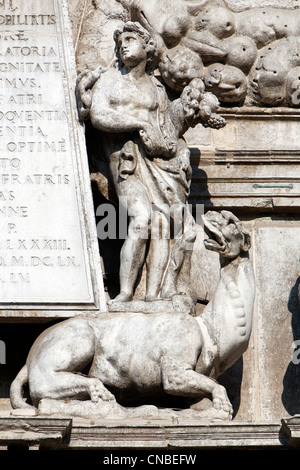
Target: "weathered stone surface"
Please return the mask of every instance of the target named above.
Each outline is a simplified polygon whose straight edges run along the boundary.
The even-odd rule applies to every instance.
[[[225,374],[220,382],[233,392],[234,400],[235,419],[242,421],[260,422],[265,421],[271,422],[284,416],[298,414],[300,410],[299,393],[299,346],[298,341],[300,336],[299,323],[299,301],[298,297],[299,277],[299,244],[299,220],[263,217],[247,222],[247,228],[252,232],[253,246],[252,257],[256,280],[256,300],[253,318],[253,328],[249,348],[243,356],[243,360],[236,364],[230,372]],[[286,257],[280,256],[283,251]]]
[[[290,418],[283,418],[281,422],[282,422],[282,432],[286,437],[288,439],[289,445],[290,447],[299,449],[300,443],[300,415],[296,415]]]
[[[221,269],[219,282],[213,297],[202,314],[196,317],[191,303],[187,304],[185,295],[175,294],[167,307],[162,299],[156,301],[158,306],[162,301],[163,311],[150,312],[154,306],[150,303],[150,311],[136,312],[129,311],[134,302],[122,300],[129,310],[100,316],[96,318],[84,316],[72,319],[49,328],[35,341],[24,365],[11,385],[10,396],[13,408],[37,408],[40,414],[57,414],[87,417],[92,415],[102,417],[112,416],[137,417],[149,413],[156,416],[172,413],[174,405],[184,409],[179,415],[201,419],[231,419],[232,407],[224,387],[215,380],[239,359],[248,347],[252,326],[252,319],[255,291],[255,283],[248,253],[250,246],[250,235],[231,212],[223,211],[219,213],[210,211],[203,217],[207,238],[204,243],[207,250],[219,253]],[[118,404],[136,407],[140,404],[156,404],[162,408],[166,402],[170,410],[163,412],[154,408],[126,409]],[[28,383],[32,405],[23,400],[23,386]],[[202,397],[211,397],[211,406],[203,408]],[[92,362],[87,377],[79,374]],[[86,400],[69,401],[73,397],[82,397]]]
[[[83,131],[78,122],[75,99],[75,64],[67,12],[66,2],[47,2],[42,0],[29,4],[22,0],[1,3],[0,10],[5,28],[0,38],[2,75],[1,82],[1,146],[0,151],[1,173],[1,236],[0,251],[1,275],[1,316],[23,316],[22,310],[46,310],[40,316],[63,316],[59,312],[65,310],[64,316],[82,308],[104,310],[105,306],[95,230],[88,168]]]
[[[137,407],[124,407],[115,402],[105,402],[93,403],[90,401],[80,402],[72,399],[68,404],[62,401],[47,399],[42,399],[39,405],[39,416],[46,416],[77,417],[95,419],[103,418],[109,421],[122,419],[127,421],[135,419],[153,420],[154,422],[158,420],[168,420],[172,422],[187,419],[199,421],[203,420],[210,422],[226,421],[230,418],[227,411],[222,410],[216,410],[208,399],[208,404],[204,404],[201,409],[187,409],[177,410],[169,408],[161,408],[151,405],[145,405]],[[14,417],[18,415],[22,416],[22,410],[14,410]]]
[[[6,449],[9,445],[11,450],[22,443],[32,449],[66,449],[70,450],[97,449],[112,450],[111,459],[124,454],[115,452],[133,448],[138,455],[138,450],[148,450],[146,454],[133,456],[139,461],[139,457],[149,459],[149,464],[154,464],[155,455],[157,450],[166,452],[168,456],[186,454],[187,449],[191,449],[191,454],[201,458],[198,452],[204,449],[224,449],[228,448],[240,450],[245,449],[292,449],[299,446],[298,439],[299,418],[285,419],[281,422],[265,423],[234,423],[200,422],[186,418],[145,419],[141,418],[129,419],[125,425],[123,418],[107,420],[103,419],[65,418],[49,417],[27,418],[19,419],[1,414],[0,421],[0,442],[1,450]]]
[[[78,73],[88,68],[94,68],[99,65],[108,66],[114,58],[112,52],[114,46],[113,35],[113,31],[125,21],[129,19],[128,13],[117,0],[99,0],[93,1],[89,0],[85,1],[76,0],[75,2],[69,2],[74,42],[76,53],[76,59]]]
[[[217,208],[236,209],[247,215],[243,220],[251,231],[259,223],[259,219],[248,221],[247,212],[250,218],[254,213],[274,212],[282,210],[292,211],[299,206],[298,197],[298,180],[296,171],[299,154],[297,131],[298,116],[296,110],[290,111],[278,107],[275,112],[267,108],[256,109],[244,108],[223,109],[228,125],[222,130],[217,132],[197,126],[186,134],[189,146],[193,148],[192,156],[193,174],[190,202],[194,204],[203,203],[206,208],[213,205]],[[281,408],[280,385],[276,393],[278,398],[277,409],[269,413],[268,388],[274,386],[269,380],[266,388],[264,401],[260,395],[260,376],[257,371],[258,358],[263,354],[258,345],[257,335],[252,335],[250,348],[243,356],[244,365],[236,364],[237,377],[228,384],[235,390],[234,380],[238,383],[239,371],[242,370],[243,379],[237,387],[238,414],[235,419],[260,420],[260,409],[265,409],[264,416],[270,417],[274,412],[278,417],[286,410]],[[195,247],[201,246],[200,250],[193,253],[193,283],[197,286],[200,298],[211,299],[216,281],[214,256],[206,264],[206,258],[201,257],[202,241],[202,232],[199,226]],[[276,1],[258,2],[254,0],[243,2],[231,0],[225,3],[235,12],[243,11],[248,8],[259,7],[292,8],[297,7],[297,2],[289,1]],[[264,252],[256,256],[257,246],[256,242],[250,252],[256,271],[260,272],[261,266],[268,266],[270,261]],[[285,364],[289,364],[290,356],[291,334],[286,312],[281,311],[281,321],[288,327],[286,332],[288,347],[283,353]],[[271,300],[269,296],[263,296],[264,290],[258,286],[258,295],[262,300],[261,313]],[[105,12],[101,11],[103,21],[111,22],[115,5],[110,12],[107,4]],[[290,292],[294,273],[284,279],[283,291]],[[282,329],[276,323],[272,326],[277,335],[282,334]],[[276,285],[277,277],[273,271],[269,285]],[[295,382],[289,382],[290,393],[294,394]],[[297,407],[294,401],[294,406],[289,408],[290,412],[297,412]],[[293,365],[293,377],[297,377],[297,366]],[[262,341],[266,341],[264,329],[261,333]],[[92,9],[87,17],[92,23]],[[222,1],[209,4],[222,6]],[[92,53],[89,57],[90,65],[97,66],[91,61]],[[99,4],[93,7],[93,13],[99,8]],[[285,365],[279,375],[284,376]],[[297,220],[294,229],[297,234]],[[204,308],[198,304],[198,311]],[[257,317],[257,310],[255,310],[255,322]],[[284,224],[284,217],[280,223]]]
[[[70,419],[48,419],[46,418],[38,419],[30,417],[12,417],[1,413],[0,420],[0,442],[1,450],[7,449],[7,446],[23,446],[24,451],[28,446],[28,449],[39,449],[41,447],[56,449],[61,448],[64,442],[69,436],[71,428],[71,423]]]
[[[297,8],[268,7],[250,8],[245,7],[237,12],[233,10],[225,2],[203,2],[191,4],[182,0],[166,1],[162,3],[154,0],[150,3],[145,1],[135,2],[120,0],[132,20],[140,22],[153,36],[157,45],[157,65],[163,80],[172,91],[180,91],[194,78],[204,78],[207,89],[217,96],[222,105],[275,106],[299,107],[299,70],[298,37],[300,25],[300,15]],[[110,9],[107,13],[110,21],[116,9]]]
[[[120,292],[113,302],[128,302],[132,299],[142,265],[147,265],[146,300],[167,299],[181,292],[193,297],[189,290],[190,261],[195,234],[195,222],[187,206],[190,183],[190,154],[183,136],[187,129],[200,123],[204,127],[219,129],[225,126],[225,120],[215,112],[220,103],[212,93],[206,93],[203,80],[195,78],[182,88],[178,98],[170,98],[164,86],[153,74],[152,69],[155,65],[156,39],[138,22],[129,21],[114,31],[116,61],[108,68],[99,67],[82,72],[78,78],[78,104],[80,116],[92,129],[95,146],[90,157],[91,167],[98,180],[107,179],[108,191],[103,195],[110,202],[115,195],[120,209],[127,213],[129,222],[120,256]],[[99,192],[103,190],[103,185],[98,186]]]
[[[249,8],[262,7],[288,8],[299,8],[298,0],[226,0],[226,4],[235,11],[242,11]]]
[[[155,446],[210,447],[272,446],[280,448],[290,445],[298,446],[298,418],[284,418],[282,429],[278,423],[283,416],[300,413],[298,346],[292,342],[300,340],[298,319],[299,309],[298,289],[299,263],[299,222],[297,214],[299,207],[299,184],[298,171],[300,150],[298,140],[298,109],[278,107],[274,110],[269,107],[229,107],[226,103],[221,111],[228,125],[219,132],[198,126],[184,134],[192,151],[191,161],[193,172],[189,203],[204,204],[206,210],[212,207],[217,210],[228,209],[237,214],[252,236],[253,241],[250,253],[257,281],[257,290],[253,328],[248,350],[219,380],[225,386],[234,409],[234,426],[199,426],[179,418],[180,428],[169,427],[166,423],[151,427],[128,421],[108,426],[106,418],[103,422],[74,419],[70,448],[82,448],[89,446],[100,448],[104,445],[108,448]],[[92,1],[70,0],[74,43],[76,47],[78,72],[101,65],[109,66],[112,60],[113,30],[129,18],[128,10],[117,1]],[[198,227],[191,267],[191,281],[198,294],[197,314],[204,310],[206,301],[211,299],[216,288],[218,259],[211,252],[209,257],[204,248],[202,227]],[[204,2],[204,7],[228,7],[235,15],[251,8],[297,8],[297,0],[228,0],[224,1]],[[228,65],[240,68],[245,75],[252,60],[251,54],[236,54],[235,36],[218,38],[230,53]],[[139,300],[144,298],[146,281],[138,286]],[[238,43],[251,52],[253,44],[247,37],[248,43]],[[110,263],[117,272],[115,258],[111,256]],[[133,303],[131,308],[139,310],[139,303]],[[167,69],[161,61],[161,74]],[[7,383],[1,387],[7,396]],[[172,67],[172,73],[178,72],[179,67]],[[210,69],[206,82],[213,76]],[[204,68],[198,56],[199,68]],[[184,55],[174,49],[183,60]],[[189,73],[196,74],[192,66]],[[113,247],[111,252],[117,257]],[[87,131],[88,146],[90,137]]]
[[[260,287],[257,297],[257,311],[256,336],[258,351],[258,373],[265,379],[257,382],[257,398],[260,410],[261,419],[270,421],[273,417],[284,416],[287,411],[291,414],[299,413],[299,367],[296,355],[292,354],[298,349],[294,342],[300,339],[299,320],[299,302],[297,294],[299,282],[299,254],[300,250],[299,237],[299,223],[289,221],[279,222],[262,221],[257,226],[255,232],[257,251],[257,281]],[[284,257],[280,256],[283,251],[285,253]],[[276,284],[272,280],[276,278]]]

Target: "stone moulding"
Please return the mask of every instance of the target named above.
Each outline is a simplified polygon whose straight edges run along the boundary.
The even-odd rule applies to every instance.
[[[226,120],[227,124],[225,128],[218,133],[214,132],[201,132],[200,128],[187,132],[186,136],[191,153],[191,162],[193,173],[189,203],[193,205],[202,204],[206,207],[225,208],[229,210],[233,208],[251,210],[292,210],[299,207],[299,180],[296,169],[300,161],[300,151],[298,133],[299,110],[285,107],[278,108],[236,107],[233,108],[220,108],[220,113]]]
[[[48,448],[56,449],[61,447],[70,433],[71,429],[71,420],[58,418],[50,419],[39,419],[24,417],[26,418],[8,417],[6,418],[0,418],[0,450],[3,450],[11,445],[18,446],[27,446],[29,450],[39,448],[44,446]]]
[[[74,419],[54,417],[24,417],[20,418],[7,416],[0,418],[0,449],[5,450],[8,446],[11,450],[15,446],[25,445],[30,449],[52,449],[79,450],[85,448],[93,449],[118,450],[133,449],[140,450],[151,449],[170,450],[175,449],[179,451],[185,449],[217,449],[227,448],[240,450],[259,449],[291,449],[300,447],[300,416],[282,419],[281,423],[221,423],[215,422],[199,423],[190,420],[179,422],[175,422],[159,420],[148,421],[144,420],[133,420],[125,425],[121,420],[90,420],[79,418]]]
[[[216,149],[215,154],[215,163],[237,163],[241,162],[246,163],[262,163],[266,164],[291,162],[295,163],[299,163],[300,159],[300,150],[280,150],[276,149],[264,150],[266,149],[258,150],[248,150],[240,149],[230,150],[220,149]],[[293,189],[290,186],[289,189]]]
[[[293,447],[299,448],[300,446],[300,418],[299,414],[287,419],[282,419],[282,428],[283,432],[287,437],[289,440],[289,445]]]

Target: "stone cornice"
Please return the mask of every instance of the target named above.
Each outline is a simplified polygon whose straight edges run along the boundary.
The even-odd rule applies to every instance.
[[[80,418],[38,417],[13,417],[8,415],[0,418],[0,445],[2,449],[26,446],[30,449],[59,449],[78,450],[86,448],[92,449],[119,450],[131,449],[140,450],[154,449],[165,450],[175,449],[179,451],[189,449],[246,449],[291,449],[300,447],[300,416],[296,416],[282,419],[280,423],[254,423],[232,422],[228,423],[208,422],[201,422],[193,420],[182,420],[182,422],[173,422],[162,420],[153,420],[149,421],[138,419],[126,423],[120,420],[89,420]]]

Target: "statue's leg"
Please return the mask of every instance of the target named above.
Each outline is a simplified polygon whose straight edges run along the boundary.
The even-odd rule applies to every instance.
[[[80,374],[88,364],[92,361],[95,350],[95,342],[94,333],[86,321],[79,319],[73,321],[63,323],[49,330],[45,335],[41,335],[34,344],[27,361],[30,395],[34,405],[37,406],[39,401],[43,398],[61,399],[79,397],[90,397],[93,402],[100,400],[114,400],[114,396],[108,391],[99,379],[85,376]]]
[[[197,373],[192,369],[188,369],[186,365],[170,359],[164,358],[162,362],[162,374],[164,391],[169,394],[185,397],[198,398],[202,398],[208,395],[211,396],[214,408],[225,411],[229,414],[232,414],[232,407],[227,395],[225,388],[214,380],[202,374]]]
[[[170,224],[166,217],[161,213],[154,210],[151,229],[151,238],[149,251],[147,259],[146,297],[146,301],[154,300],[158,298],[165,270],[168,262],[169,256],[170,234]]]
[[[129,219],[128,234],[121,249],[120,264],[120,293],[113,301],[128,301],[132,299],[135,285],[139,272],[145,260],[146,245],[149,237],[151,218],[151,205],[142,184],[137,180],[133,178],[123,182],[119,186],[119,192],[122,197],[123,201],[126,200],[127,208]]]
[[[92,402],[105,401],[115,401],[115,397],[110,393],[99,379],[82,376],[75,373],[62,371],[54,372],[52,372],[45,375],[46,383],[41,382],[38,390],[31,392],[32,400],[35,405],[43,398],[49,398],[59,400],[75,398],[87,398],[88,395]]]
[[[187,207],[184,207],[184,228],[183,233],[175,234],[175,238],[173,246],[171,250],[169,263],[163,284],[161,296],[164,298],[170,298],[178,292],[178,287],[177,283],[180,275],[181,291],[185,288],[190,290],[190,278],[191,260],[193,245],[196,238],[196,230],[194,220]]]
[[[193,216],[188,210],[185,223],[184,244],[184,254],[180,270],[177,277],[177,292],[186,292],[186,294],[191,296],[197,298],[196,293],[191,284],[191,264],[194,245],[196,238],[197,234],[195,222]]]

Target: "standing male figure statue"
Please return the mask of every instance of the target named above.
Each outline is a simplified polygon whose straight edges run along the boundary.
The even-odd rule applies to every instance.
[[[191,250],[196,234],[193,218],[187,207],[191,176],[190,154],[183,137],[184,131],[200,122],[206,126],[218,128],[225,125],[224,120],[215,113],[219,101],[210,93],[205,93],[202,79],[194,79],[183,91],[179,98],[170,102],[165,87],[152,73],[156,46],[149,33],[139,23],[129,22],[114,32],[115,49],[118,60],[114,66],[104,70],[86,71],[80,74],[78,81],[79,111],[83,119],[90,119],[92,126],[101,133],[102,149],[98,158],[106,161],[120,204],[126,202],[129,219],[128,234],[121,251],[120,274],[120,293],[113,301],[127,302],[132,299],[138,274],[145,261],[147,244],[150,239],[149,251],[147,259],[146,294],[145,300],[149,301],[161,298],[170,298],[184,289],[181,284],[189,285],[188,275],[190,270]],[[180,214],[182,223],[176,224],[176,214]]]

